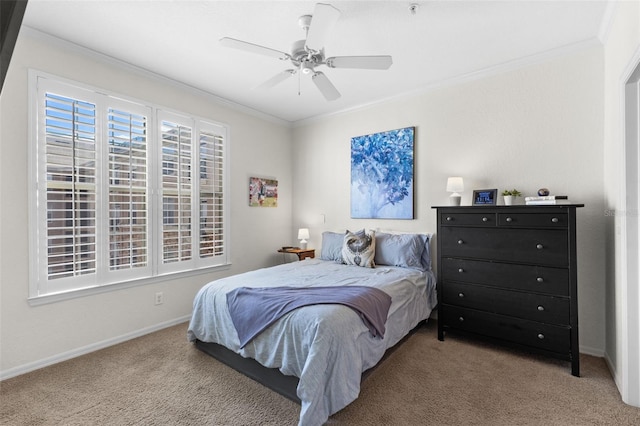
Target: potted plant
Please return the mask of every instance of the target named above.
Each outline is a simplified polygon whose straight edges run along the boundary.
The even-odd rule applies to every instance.
[[[522,195],[522,193],[516,189],[511,189],[513,190],[503,190],[502,194],[504,198],[504,204],[507,205],[512,205],[517,197]]]

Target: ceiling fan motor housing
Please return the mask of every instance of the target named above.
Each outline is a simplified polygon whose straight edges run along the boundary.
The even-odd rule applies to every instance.
[[[291,55],[291,60],[294,66],[299,67],[306,62],[306,68],[312,68],[323,63],[324,63],[324,50],[318,52],[314,52],[310,53],[305,47],[306,43],[306,40],[298,40],[292,44]]]
[[[306,40],[300,40],[296,41],[292,44],[291,55],[292,58],[297,61],[300,62],[308,55],[307,51],[305,50],[305,46]]]

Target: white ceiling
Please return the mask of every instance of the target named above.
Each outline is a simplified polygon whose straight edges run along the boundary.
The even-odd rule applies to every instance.
[[[186,1],[86,0],[82,1],[44,0],[29,0],[23,23],[27,26],[200,89],[233,102],[290,122],[350,109],[435,86],[446,81],[529,60],[547,52],[597,41],[606,23],[608,1],[582,0],[434,1],[351,1],[323,0],[340,10],[341,16],[325,44],[326,56],[373,55],[393,55],[393,65],[387,71],[321,68],[342,95],[337,101],[327,102],[307,76],[298,74],[271,89],[255,89],[258,85],[289,67],[288,63],[268,57],[219,46],[218,39],[228,36],[289,53],[293,41],[305,38],[304,32],[297,24],[299,16],[312,13],[316,1]],[[410,4],[420,5],[415,15],[409,11]]]

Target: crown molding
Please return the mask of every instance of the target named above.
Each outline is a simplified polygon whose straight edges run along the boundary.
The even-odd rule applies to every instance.
[[[418,97],[430,92],[441,89],[502,74],[545,62],[592,48],[603,45],[599,38],[595,38],[549,50],[541,53],[520,58],[449,78],[436,81],[415,90],[405,92],[372,102],[330,113],[320,115],[292,122],[293,127],[296,128],[322,121],[326,119],[368,109],[390,102]]]
[[[204,90],[176,80],[148,69],[140,67],[86,47],[52,35],[28,26],[22,25],[20,33],[38,40],[92,59],[107,65],[114,66],[124,71],[136,74],[162,84],[165,84],[191,93],[197,96],[201,96],[206,98],[214,104],[276,124],[291,127],[291,122],[282,119],[269,114],[229,100]]]

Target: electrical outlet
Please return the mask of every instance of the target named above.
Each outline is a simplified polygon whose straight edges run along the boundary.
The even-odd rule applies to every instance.
[[[159,305],[163,304],[164,300],[164,297],[163,292],[159,292],[155,293],[155,305]]]

